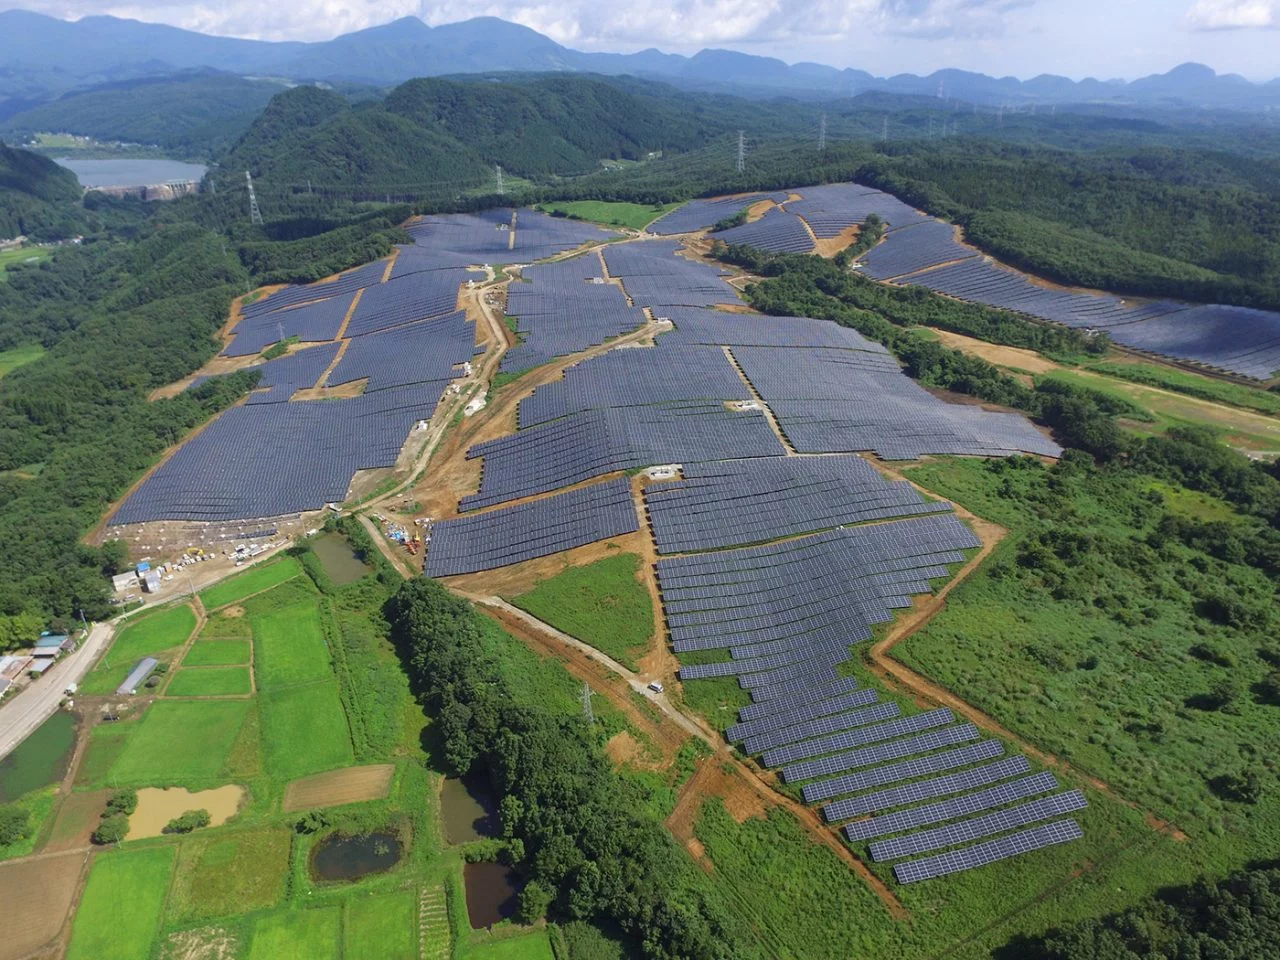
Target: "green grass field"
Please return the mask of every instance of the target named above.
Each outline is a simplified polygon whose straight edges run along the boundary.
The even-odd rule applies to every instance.
[[[224,666],[249,664],[251,656],[251,646],[249,640],[207,640],[199,639],[190,647],[182,662],[182,667]]]
[[[7,268],[21,264],[38,262],[51,256],[53,251],[47,247],[28,247],[22,248],[0,251],[0,281],[4,278]],[[0,376],[3,375],[4,353],[0,353]],[[35,347],[42,355],[44,351],[42,347]],[[18,349],[33,349],[24,347]]]
[[[546,930],[537,929],[522,935],[490,940],[461,949],[457,955],[465,960],[555,960]]]
[[[273,587],[290,579],[301,573],[301,567],[296,558],[285,556],[265,564],[260,564],[240,574],[202,591],[200,597],[206,609],[212,611]]]
[[[654,630],[652,602],[649,594],[637,578],[641,559],[633,554],[621,553],[588,565],[569,568],[526,593],[510,599],[512,603],[558,629],[595,647],[632,669],[636,669],[636,660],[647,649]]]
[[[260,698],[267,770],[271,776],[283,780],[354,764],[354,757],[346,717],[343,711],[336,681],[292,687],[262,694]]]
[[[251,693],[251,682],[248,668],[241,666],[215,666],[178,670],[165,689],[165,697],[194,697],[244,695]]]
[[[258,917],[252,922],[247,960],[339,960],[341,945],[341,906],[330,906],[322,908],[295,910]]]
[[[154,656],[181,646],[190,636],[196,625],[195,613],[189,605],[182,604],[139,616],[128,621],[104,656],[79,686],[83,694],[102,695],[113,693],[140,659],[145,656]]]
[[[54,810],[57,787],[52,785],[26,794],[11,805],[29,811],[29,835],[14,843],[0,846],[0,861],[31,854]]]
[[[96,856],[72,929],[71,940],[67,955],[68,960],[137,960],[150,955],[158,930],[174,861],[175,848],[170,845],[136,850],[101,853]]]
[[[317,604],[313,602],[303,605],[293,605],[264,614],[250,613],[254,639],[254,666],[258,687],[264,692],[328,679],[333,676],[329,653],[326,647]]]
[[[29,345],[0,351],[0,378],[20,367],[39,359],[45,354],[45,349],[39,345]]]
[[[278,904],[285,894],[289,865],[291,837],[284,829],[262,829],[237,832],[219,839],[202,839],[184,847],[169,913],[182,922],[229,916],[271,908]]]
[[[1088,364],[1086,369],[1132,382],[1161,388],[1209,400],[1228,404],[1268,414],[1280,414],[1280,395],[1264,390],[1153,364],[1103,361]]]
[[[561,213],[580,219],[610,226],[618,226],[638,230],[642,230],[659,217],[681,205],[677,203],[650,205],[621,202],[591,201],[561,201],[541,204],[538,209],[551,213]]]
[[[118,758],[111,767],[109,777],[114,783],[144,785],[181,784],[194,781],[207,782],[219,777],[249,709],[249,702],[242,700],[179,702],[162,700],[152,704],[142,719],[131,731]]]
[[[415,891],[410,890],[390,894],[355,896],[348,900],[344,928],[344,945],[343,960],[418,960],[417,903]]]

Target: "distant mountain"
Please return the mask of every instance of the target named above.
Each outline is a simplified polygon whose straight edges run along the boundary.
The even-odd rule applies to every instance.
[[[806,63],[790,65],[776,59],[711,48],[688,58],[651,49],[632,54],[588,53],[569,49],[528,28],[488,16],[432,28],[412,16],[317,43],[256,41],[210,36],[162,25],[95,15],[72,23],[28,11],[10,10],[0,15],[0,96],[28,101],[92,84],[208,68],[239,74],[392,85],[414,77],[496,72],[588,72],[659,79],[690,89],[810,97],[843,97],[871,91],[938,97],[982,104],[1101,103],[1247,109],[1280,109],[1280,80],[1260,85],[1192,63],[1130,83],[1043,75],[1027,80],[944,69],[923,77],[906,73],[882,79],[863,71]]]
[[[235,75],[205,69],[164,77],[150,77],[111,82],[82,91],[72,91],[55,100],[16,112],[0,124],[0,131],[12,137],[47,131],[69,132],[102,140],[115,140],[157,146],[176,154],[204,157],[226,147],[239,138],[281,87],[281,83],[249,80]]]

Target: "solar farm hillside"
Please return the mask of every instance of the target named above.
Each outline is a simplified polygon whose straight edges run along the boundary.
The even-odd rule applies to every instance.
[[[251,387],[180,437],[111,507],[89,540],[154,564],[209,554],[122,620],[74,697],[80,721],[64,771],[16,797],[28,828],[0,851],[0,902],[20,905],[24,919],[0,960],[46,955],[104,958],[690,958],[1053,957],[1056,941],[1121,910],[1148,911],[1157,892],[1239,872],[1274,855],[1280,793],[1269,757],[1280,744],[1275,610],[1278,408],[1262,387],[1280,365],[1280,313],[1062,289],[986,258],[955,227],[871,186],[835,182],[661,204],[557,203],[410,217],[392,254],[310,283],[273,284],[237,298],[212,359],[152,394],[157,409],[239,382]],[[285,548],[227,577],[249,540]],[[119,689],[138,663],[148,664],[136,697]]]

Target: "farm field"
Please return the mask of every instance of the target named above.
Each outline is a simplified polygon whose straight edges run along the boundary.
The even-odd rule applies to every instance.
[[[206,609],[212,611],[244,599],[253,594],[261,592],[278,585],[298,575],[302,571],[299,564],[293,557],[282,557],[265,563],[261,563],[238,575],[215,585],[201,592],[200,597]]]
[[[203,785],[219,777],[227,765],[228,757],[249,711],[249,703],[243,699],[193,702],[160,701],[151,705],[136,726],[128,729],[129,736],[118,758],[110,767],[109,778],[113,783],[139,785]]]
[[[351,764],[354,760],[347,723],[336,682],[328,681],[262,694],[262,714],[266,765],[273,778],[288,779]]]
[[[248,695],[252,690],[248,667],[235,666],[186,667],[176,672],[165,689],[165,697],[195,697]]]
[[[98,665],[84,679],[81,685],[82,693],[103,695],[113,693],[141,658],[147,656],[154,656],[181,647],[194,631],[197,623],[195,612],[185,603],[142,615],[129,621],[116,638]]]
[[[343,960],[418,960],[417,928],[418,906],[414,890],[372,896],[351,897],[347,902],[344,923],[344,945]]]
[[[259,828],[237,831],[218,838],[211,837],[194,839],[183,845],[169,911],[170,915],[180,922],[200,921],[272,908],[278,904],[285,893],[291,843],[288,831],[278,828]]]
[[[527,593],[511,598],[513,604],[562,631],[593,646],[634,670],[638,658],[647,650],[654,631],[652,599],[639,580],[640,558],[633,554],[618,554],[581,567],[571,567],[543,582]]]
[[[29,247],[0,251],[0,282],[3,281],[7,268],[15,265],[38,262],[51,256],[53,251],[47,247]],[[17,348],[13,351],[5,351],[9,353],[15,353],[21,351],[36,351],[36,358],[44,353],[43,348],[38,346]],[[0,377],[4,372],[4,353],[0,353]]]
[[[339,960],[341,947],[341,912],[339,907],[323,907],[268,915],[257,919],[251,924],[248,960]]]
[[[159,926],[175,857],[173,847],[164,846],[128,851],[116,851],[96,856],[73,926],[67,960],[134,960],[149,953]]]
[[[215,639],[205,639],[203,633],[188,650],[182,661],[182,667],[198,667],[248,665],[251,655],[250,640],[229,639],[225,640]]]
[[[534,931],[524,935],[482,942],[462,951],[459,955],[465,960],[554,960],[554,955],[546,933],[542,931]]]
[[[564,201],[540,204],[539,209],[549,213],[557,213],[610,226],[619,226],[641,231],[659,217],[681,205],[677,203],[652,205],[618,202],[592,201]]]

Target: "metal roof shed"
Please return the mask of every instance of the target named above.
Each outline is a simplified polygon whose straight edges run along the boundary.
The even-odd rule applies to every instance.
[[[121,685],[116,690],[116,695],[130,695],[135,694],[138,687],[142,685],[159,664],[155,657],[145,657],[140,660]]]

